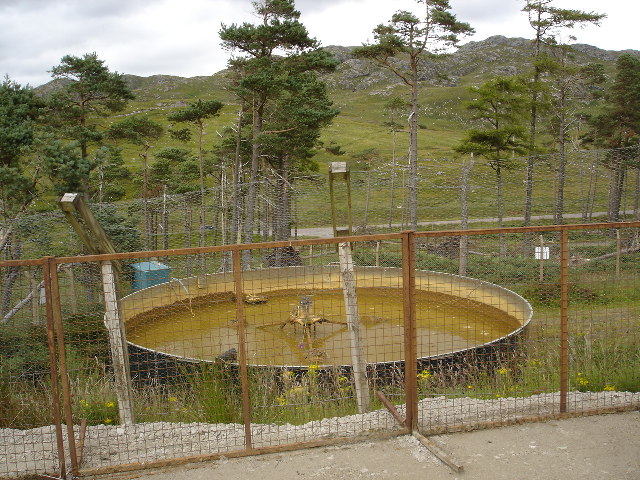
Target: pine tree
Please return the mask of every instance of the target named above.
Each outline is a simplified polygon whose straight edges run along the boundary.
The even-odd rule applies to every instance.
[[[243,239],[245,243],[252,243],[253,236],[258,176],[263,145],[267,138],[263,131],[265,112],[271,102],[276,101],[281,94],[289,76],[292,73],[327,71],[334,69],[336,64],[329,53],[320,49],[317,41],[309,35],[303,24],[299,22],[300,12],[296,10],[294,0],[264,0],[253,2],[255,12],[262,20],[260,24],[222,25],[219,35],[226,49],[241,54],[229,60],[229,64],[239,76],[235,91],[240,100],[249,102],[253,117],[251,139],[252,147],[248,189],[246,197],[246,214]]]
[[[609,220],[613,222],[618,221],[627,169],[631,168],[640,169],[640,59],[628,54],[623,54],[618,59],[616,65],[616,74],[614,82],[607,92],[605,108],[603,112],[591,118],[592,130],[587,139],[598,145],[608,148],[625,149],[609,154],[605,160],[605,166],[613,171],[612,184],[612,193],[609,208]]]
[[[411,112],[409,116],[410,134],[409,169],[409,204],[411,227],[417,231],[417,203],[418,175],[417,168],[418,146],[418,108],[419,68],[425,53],[437,54],[457,44],[460,36],[475,32],[468,23],[459,22],[451,12],[450,0],[416,0],[425,6],[425,13],[421,18],[408,11],[399,11],[394,14],[388,24],[378,26],[373,31],[375,42],[356,49],[353,54],[358,58],[368,59],[391,71],[409,87],[411,92]],[[402,63],[396,62],[396,57],[404,57],[408,60]]]
[[[90,53],[79,57],[67,55],[62,58],[60,65],[53,67],[51,71],[53,79],[60,81],[61,90],[53,94],[50,99],[56,135],[73,142],[71,146],[79,147],[79,162],[77,166],[81,176],[80,181],[84,196],[88,200],[89,184],[89,174],[97,164],[90,154],[89,150],[91,145],[101,145],[105,133],[97,121],[98,117],[122,111],[126,105],[134,96],[120,73],[110,71],[103,61],[98,58],[96,53]],[[57,157],[57,162],[64,162],[63,157]]]
[[[148,151],[151,147],[150,141],[161,137],[164,130],[161,125],[146,116],[130,116],[112,125],[108,131],[108,137],[117,140],[124,140],[142,148],[139,155],[143,162],[143,209],[145,221],[145,243],[147,248],[151,248],[152,225],[152,221],[148,206],[149,190],[149,180]]]
[[[558,8],[553,5],[555,0],[525,0],[525,5],[522,10],[528,15],[530,25],[535,31],[533,42],[532,70],[530,86],[531,93],[529,139],[529,155],[527,163],[527,172],[525,184],[525,202],[524,225],[530,225],[532,209],[534,164],[537,147],[540,116],[541,110],[549,106],[542,94],[545,88],[543,77],[554,62],[547,51],[558,45],[557,37],[563,30],[570,29],[590,23],[597,25],[606,15],[578,10]]]
[[[476,98],[467,104],[467,108],[472,114],[472,119],[478,121],[483,128],[476,128],[468,131],[465,138],[455,150],[461,153],[471,153],[487,158],[490,166],[496,174],[496,182],[498,221],[498,226],[502,228],[503,216],[503,198],[502,171],[511,167],[509,158],[515,153],[524,153],[527,140],[527,133],[523,123],[525,118],[528,101],[526,97],[526,88],[522,79],[510,77],[497,77],[478,87],[472,87],[471,92]],[[501,243],[501,256],[505,254],[503,241]]]

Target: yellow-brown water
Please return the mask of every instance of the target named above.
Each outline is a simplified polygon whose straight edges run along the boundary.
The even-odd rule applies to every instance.
[[[342,289],[322,290],[297,290],[273,290],[266,293],[267,303],[244,306],[248,357],[249,364],[258,365],[307,365],[315,363],[330,365],[350,364],[350,337],[346,326],[340,323],[321,323],[310,328],[310,336],[305,335],[302,327],[288,324],[281,328],[279,323],[287,320],[302,296],[309,295],[313,303],[312,312],[333,322],[346,322]],[[164,317],[145,315],[132,319],[127,328],[128,341],[143,347],[173,355],[195,359],[211,360],[232,348],[238,348],[238,334],[235,305],[230,299],[230,295],[221,295],[205,304],[191,307],[186,304]],[[520,322],[503,311],[482,303],[440,293],[416,291],[418,355],[422,358],[481,345],[509,334],[521,326]],[[371,363],[401,360],[403,356],[402,291],[395,288],[358,288],[358,305],[362,325],[361,332],[367,361]]]

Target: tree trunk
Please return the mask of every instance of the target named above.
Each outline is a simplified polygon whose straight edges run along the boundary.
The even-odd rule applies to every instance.
[[[168,250],[169,248],[169,211],[167,207],[167,185],[163,185],[163,214],[162,218],[163,232],[163,249]]]
[[[615,222],[619,221],[620,215],[620,210],[622,203],[622,197],[624,189],[624,185],[626,169],[623,159],[616,157],[615,168],[613,174],[612,183],[611,200],[609,212],[609,222]]]
[[[257,180],[260,157],[260,141],[259,136],[262,131],[264,103],[264,98],[262,97],[258,101],[254,101],[252,137],[252,155],[248,190],[246,198],[246,215],[244,229],[244,243],[252,243],[253,239],[254,218],[255,214],[257,186]],[[243,269],[250,269],[250,251],[246,249],[243,253]]]
[[[564,190],[566,175],[566,144],[564,131],[566,127],[565,126],[564,116],[561,112],[561,115],[559,145],[559,163],[558,180],[557,195],[555,219],[555,224],[560,224],[564,223],[563,219],[564,203]],[[564,108],[563,104],[560,108]]]
[[[151,237],[152,223],[148,203],[148,162],[147,151],[149,147],[146,144],[143,151],[140,155],[143,161],[143,213],[145,221],[145,249],[151,249]]]
[[[504,215],[503,208],[503,179],[501,173],[501,168],[499,164],[495,167],[496,176],[497,198],[498,220],[498,228],[502,228]],[[499,256],[502,258],[506,257],[506,247],[504,235],[502,232],[499,236]]]
[[[232,194],[232,207],[231,232],[231,239],[229,243],[234,244],[239,243],[238,234],[240,230],[240,214],[242,210],[242,197],[240,193],[240,187],[242,175],[241,170],[242,163],[241,162],[242,127],[242,119],[244,112],[243,106],[241,108],[238,115],[238,121],[236,141],[236,146],[232,176],[233,187]]]
[[[185,236],[185,247],[190,249],[191,245],[192,225],[192,221],[191,214],[192,216],[190,201],[189,197],[185,195],[185,214],[184,218]],[[185,260],[186,276],[189,277],[191,276],[192,263],[190,255],[186,255]]]
[[[412,58],[411,65],[412,74],[411,83],[411,113],[409,118],[410,128],[410,139],[409,162],[410,167],[409,180],[409,201],[410,221],[411,229],[417,231],[417,204],[418,172],[417,163],[418,157],[418,142],[417,138],[418,124],[418,80],[417,59]]]
[[[278,217],[275,223],[275,227],[276,233],[275,240],[287,240],[291,235],[291,216],[290,173],[290,160],[287,154],[281,161],[279,173],[278,174],[277,185],[278,198],[275,199],[276,208],[278,211]]]
[[[461,230],[468,230],[468,178],[474,163],[474,156],[472,152],[469,162],[463,161],[461,181]],[[459,268],[459,275],[466,276],[468,261],[468,249],[469,237],[465,235],[460,237]]]
[[[366,173],[367,175],[366,191],[365,206],[365,210],[364,214],[363,225],[365,229],[368,224],[368,216],[370,203],[371,189],[371,162],[369,159],[368,164],[368,168]]]
[[[528,155],[526,172],[525,191],[524,226],[529,226],[531,223],[532,207],[533,185],[534,167],[536,151],[538,112],[537,106],[539,99],[538,87],[543,69],[536,63],[539,58],[541,53],[542,35],[543,35],[541,23],[539,23],[536,29],[536,36],[534,42],[535,47],[534,60],[534,73],[532,81],[531,115],[530,122],[529,155]],[[523,239],[524,249],[526,255],[531,249],[531,234],[525,233]],[[538,9],[538,22],[541,22],[541,11]]]
[[[82,191],[85,202],[88,203],[89,201],[89,189],[88,174],[82,177]],[[87,165],[88,149],[86,142],[82,141],[81,144],[81,152],[82,164]],[[85,125],[84,118],[81,122],[82,128]]]
[[[392,160],[391,182],[390,193],[390,198],[389,221],[389,228],[391,230],[394,213],[395,180],[396,174],[396,155],[397,137],[397,133],[394,128],[393,135]]]

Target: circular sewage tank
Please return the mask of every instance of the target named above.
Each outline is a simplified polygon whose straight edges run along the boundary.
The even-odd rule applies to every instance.
[[[256,366],[278,366],[303,369],[312,364],[327,366],[349,366],[351,362],[350,341],[339,268],[332,266],[274,268],[243,272],[248,364]],[[131,369],[149,373],[158,362],[211,362],[221,357],[227,360],[238,347],[237,325],[233,275],[224,273],[171,281],[136,292],[123,298],[122,305],[130,351],[139,367]],[[470,351],[490,348],[510,342],[528,323],[533,315],[531,305],[516,293],[499,286],[471,278],[434,272],[416,271],[416,317],[418,357],[422,360],[441,359]],[[404,340],[402,270],[397,268],[357,267],[354,272],[361,325],[360,331],[367,364],[394,364],[402,361]]]

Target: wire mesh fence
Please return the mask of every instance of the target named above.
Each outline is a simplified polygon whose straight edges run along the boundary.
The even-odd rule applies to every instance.
[[[195,192],[109,203],[93,203],[91,208],[120,252],[147,250],[186,248],[298,238],[327,237],[332,236],[328,177],[318,174],[295,177],[284,184],[272,172],[266,170],[256,186],[257,193],[250,239],[245,231],[248,183],[212,185],[202,194]],[[529,225],[640,219],[640,177],[634,150],[623,150],[573,151],[564,154],[539,155],[533,158],[534,170]],[[469,226],[489,228],[524,225],[527,210],[526,182],[528,158],[514,158],[503,162],[499,173],[483,160],[477,159],[472,165],[468,158],[442,158],[420,161],[418,166],[417,219],[419,230],[438,230]],[[391,164],[351,162],[352,213],[354,232],[363,234],[392,232],[413,227],[409,212],[407,163],[399,159]],[[84,248],[58,210],[0,219],[1,240],[5,259],[36,258],[48,255],[73,256],[83,254]],[[339,218],[345,218],[347,201],[344,189],[336,188],[334,204]]]
[[[109,472],[165,463],[304,446],[368,435],[396,434],[416,428],[427,434],[557,415],[581,414],[640,407],[640,364],[638,264],[638,222],[630,223],[456,231],[410,232],[324,239],[91,256],[62,257],[0,263],[3,297],[0,361],[0,476]]]

